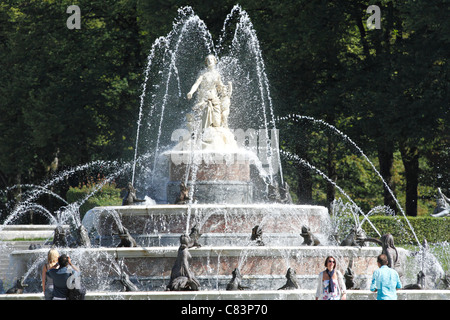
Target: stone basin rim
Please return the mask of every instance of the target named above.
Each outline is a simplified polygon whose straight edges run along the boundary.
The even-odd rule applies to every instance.
[[[315,256],[320,253],[322,257],[340,252],[339,256],[352,256],[350,257],[360,256],[373,257],[381,253],[381,247],[352,247],[330,246],[232,246],[203,246],[202,247],[188,249],[192,257],[209,255],[214,256],[224,255],[229,256],[240,256],[244,253],[250,256],[267,256],[269,250],[270,252],[269,257],[275,257],[286,256],[286,253],[292,254],[297,251],[306,256]],[[164,246],[160,247],[138,247],[126,248],[122,247],[118,248],[101,247],[97,248],[58,248],[58,250],[66,252],[76,252],[81,250],[83,254],[93,254],[101,252],[120,257],[146,257],[177,256],[178,247],[172,246]],[[49,250],[45,248],[44,249],[28,250],[17,250],[12,252],[11,255],[16,257],[30,255],[46,254]],[[397,249],[401,251],[406,250],[402,248]]]

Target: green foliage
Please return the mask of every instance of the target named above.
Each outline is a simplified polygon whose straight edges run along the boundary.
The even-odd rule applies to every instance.
[[[122,204],[121,191],[114,182],[108,183],[103,182],[105,181],[100,181],[96,183],[91,180],[87,183],[83,183],[83,184],[77,187],[70,187],[66,194],[67,201],[70,203],[77,202],[84,202],[80,207],[80,214],[82,219],[87,211],[97,206],[114,206]]]
[[[29,1],[13,0],[0,4],[0,94],[1,98],[0,109],[0,151],[0,175],[4,178],[3,183],[10,184],[17,174],[21,175],[22,183],[40,181],[48,172],[49,165],[57,153],[60,166],[72,166],[98,159],[130,158],[130,147],[133,143],[135,128],[139,104],[139,92],[145,55],[140,46],[141,40],[136,18],[136,1],[91,1],[81,0],[76,3],[82,10],[82,24],[80,30],[70,30],[66,27],[67,7],[73,3],[69,1]]]
[[[408,217],[408,220],[412,227],[420,243],[425,239],[429,243],[450,242],[450,218],[446,217],[437,218],[429,216],[422,216],[418,217]],[[417,242],[406,220],[403,216],[374,216],[369,218],[370,220],[381,234],[390,233],[394,236],[395,242],[397,244],[412,244],[417,245]],[[378,236],[369,224],[365,223],[363,227],[369,237],[373,237],[378,238]]]
[[[428,215],[433,208],[435,191],[440,186],[447,195],[450,189],[449,168],[449,74],[448,53],[450,29],[447,1],[435,0],[378,1],[382,17],[382,30],[368,30],[365,23],[368,16],[366,9],[373,1],[353,0],[319,1],[297,0],[240,0],[240,4],[249,14],[259,39],[271,88],[275,116],[294,114],[310,116],[328,122],[353,139],[385,177],[407,214]],[[117,0],[40,1],[7,0],[0,3],[0,184],[3,189],[15,184],[38,183],[49,176],[50,165],[57,154],[60,168],[76,165],[94,160],[131,159],[135,143],[136,123],[139,111],[139,98],[147,54],[155,39],[168,33],[180,7],[190,5],[208,27],[214,39],[218,39],[226,16],[235,5],[234,1],[173,0],[157,1]],[[305,160],[324,173],[339,186],[365,211],[386,201],[382,183],[373,170],[353,147],[329,130],[306,121],[290,121],[279,122],[281,147]],[[303,167],[291,160],[282,159],[285,178],[299,202],[327,204],[339,193],[314,170]],[[67,7],[73,4],[80,5],[82,19],[81,30],[70,30],[66,27]],[[380,168],[384,165],[388,168],[384,173]]]

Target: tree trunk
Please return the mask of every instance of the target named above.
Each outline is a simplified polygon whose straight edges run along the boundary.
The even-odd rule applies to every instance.
[[[392,145],[384,143],[378,145],[378,156],[380,171],[380,173],[384,180],[387,185],[394,195],[395,197],[395,187],[393,184],[392,174],[394,158]],[[383,182],[383,187],[384,191],[383,193],[384,201],[384,205],[392,209],[396,212],[398,212],[398,208],[395,201],[393,197]]]
[[[412,147],[401,145],[400,148],[403,163],[405,168],[406,186],[406,204],[405,202],[406,215],[411,216],[417,216],[418,185],[419,165],[419,156],[417,147],[414,146]]]
[[[336,182],[337,178],[336,167],[336,150],[335,152],[336,147],[334,141],[331,140],[333,139],[328,139],[327,162],[327,174],[330,179],[334,182]],[[333,202],[335,198],[336,190],[335,186],[331,183],[327,183],[327,203],[329,207],[332,201]]]

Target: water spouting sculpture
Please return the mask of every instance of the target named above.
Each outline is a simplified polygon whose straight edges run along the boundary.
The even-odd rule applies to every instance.
[[[325,257],[331,254],[343,265],[349,265],[349,276],[356,287],[366,289],[381,248],[360,245],[367,238],[360,234],[362,224],[366,222],[382,237],[367,215],[340,189],[354,207],[354,234],[349,242],[352,246],[338,246],[333,236],[333,223],[325,207],[293,204],[289,194],[289,187],[283,177],[281,156],[300,161],[331,182],[325,175],[298,157],[280,149],[269,85],[257,37],[247,13],[236,5],[225,20],[222,33],[216,46],[203,21],[188,7],[181,8],[171,33],[155,40],[148,57],[140,99],[134,160],[124,164],[93,163],[64,173],[38,189],[15,210],[7,223],[14,220],[24,207],[32,205],[38,193],[46,192],[51,185],[76,171],[93,165],[116,166],[116,170],[105,179],[104,183],[131,171],[129,193],[122,206],[97,207],[89,211],[82,220],[77,209],[85,200],[63,207],[54,223],[63,233],[65,223],[88,229],[92,245],[72,248],[65,242],[54,244],[67,251],[82,271],[84,282],[89,292],[134,291],[150,292],[243,290],[248,291],[313,289]],[[48,250],[44,249],[12,252],[11,257],[17,276],[30,280],[29,289],[39,293],[39,267]],[[150,203],[137,198],[135,187],[154,200]],[[406,250],[398,248],[395,257],[406,258]],[[230,26],[234,20],[238,22],[231,33]],[[355,215],[364,217],[361,223]]]

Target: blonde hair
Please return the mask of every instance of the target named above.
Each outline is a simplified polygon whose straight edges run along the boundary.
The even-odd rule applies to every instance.
[[[50,249],[48,253],[48,257],[47,260],[48,264],[52,266],[57,263],[59,255],[58,251],[55,249]]]

